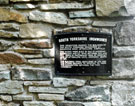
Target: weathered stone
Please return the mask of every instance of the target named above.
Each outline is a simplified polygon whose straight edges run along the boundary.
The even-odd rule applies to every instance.
[[[27,95],[15,95],[14,97],[13,95],[13,100],[20,100],[23,101],[21,100],[26,101],[33,100],[33,96]]]
[[[10,78],[10,72],[8,71],[3,71],[1,72],[0,70],[0,80],[9,80]]]
[[[20,104],[14,103],[13,102],[7,103],[2,102],[2,104],[0,101],[1,106],[20,106]]]
[[[54,49],[47,49],[43,50],[43,57],[49,57],[47,58],[51,57],[54,57]]]
[[[135,59],[133,58],[123,58],[121,59],[113,59],[113,64],[112,68],[113,72],[112,70],[112,76],[109,77],[112,78],[118,78],[116,79],[125,78],[130,78],[128,79],[133,78],[135,77],[135,70],[134,72],[135,66]]]
[[[24,58],[29,59],[34,59],[39,58],[43,58],[42,54],[35,54],[31,55],[33,54],[27,54],[29,55],[26,54],[25,53]]]
[[[135,25],[135,21],[132,21],[128,22],[122,22],[118,24],[117,25],[117,26],[114,30],[115,42],[116,40],[117,45],[135,45],[135,29],[134,31]]]
[[[51,81],[25,81],[24,84],[26,86],[47,86],[51,85]]]
[[[129,13],[128,15],[127,11],[125,7],[125,3],[124,5],[125,0],[109,0],[111,1],[105,0],[96,0],[96,14],[99,16],[111,16],[109,17],[116,16],[129,16]]]
[[[14,51],[19,53],[26,54],[40,54],[41,52],[41,50],[35,49],[23,48],[14,48]]]
[[[68,9],[86,9],[93,8],[93,4],[77,3],[59,3],[55,4],[42,4],[40,9],[43,10],[54,10],[63,9],[61,10],[65,9],[67,10]]]
[[[9,0],[1,0],[0,3],[1,4],[9,4]]]
[[[81,26],[83,27],[72,27],[61,29],[63,30],[58,29],[54,29],[54,34],[58,34],[66,32],[100,32],[100,29],[96,28],[88,27],[90,26],[85,27]]]
[[[26,23],[27,22],[27,18],[23,15],[19,13],[6,8],[0,8],[0,21],[14,21],[22,23]]]
[[[47,48],[52,48],[52,45],[50,40],[49,39],[46,39],[42,40],[38,40],[24,41],[20,43],[20,44],[26,47],[33,48],[42,48],[40,49]]]
[[[0,31],[0,37],[3,38],[17,38],[18,37],[18,33],[16,32],[9,32],[1,30]]]
[[[6,70],[7,72],[10,68],[10,64],[0,64],[0,73],[1,71],[5,71]]]
[[[4,30],[13,31],[18,31],[19,29],[19,25],[17,24],[11,23],[13,24],[9,23],[1,23],[0,26],[0,30]]]
[[[82,101],[86,100],[97,101],[104,101],[109,102],[110,100],[110,94],[109,87],[107,86],[101,85],[103,86],[85,86],[77,89],[73,91],[69,92],[65,95],[66,99],[71,100],[75,100]]]
[[[83,106],[112,106],[110,102],[85,102],[87,103],[83,103]]]
[[[113,82],[117,80],[112,81],[114,80],[91,80],[90,83],[90,85],[107,85],[112,86]]]
[[[30,20],[35,21],[39,21],[51,23],[55,24],[66,25],[67,23],[67,18],[65,14],[64,13],[52,12],[43,12],[35,10],[35,11],[30,12],[29,17]]]
[[[92,26],[97,27],[108,27],[106,28],[111,27],[115,27],[116,26],[116,22],[106,21],[94,21],[92,25]]]
[[[47,93],[56,94],[54,93],[59,94],[63,94],[69,90],[66,88],[58,88],[46,87],[42,87],[30,86],[29,88],[29,92],[38,93]]]
[[[54,64],[54,59],[48,59],[45,58],[41,59],[30,59],[29,58],[28,63],[32,64],[36,64],[49,65]]]
[[[64,95],[54,94],[38,94],[39,99],[42,100],[52,100],[57,101],[55,100],[63,101],[64,99]]]
[[[78,2],[82,2],[82,0],[49,0],[49,3],[56,3],[69,2],[69,3],[77,1]],[[85,4],[86,3],[91,3],[89,2],[93,3],[93,0],[83,0]]]
[[[133,16],[135,16],[135,1],[133,0],[124,0],[125,7],[128,13],[129,14]]]
[[[66,101],[58,103],[58,106],[111,106],[111,103],[107,102],[75,102]]]
[[[20,27],[20,33],[19,37],[24,38],[48,38],[49,36],[49,39],[52,35],[53,26],[52,26],[48,24],[35,24],[29,23],[31,24],[22,24]],[[34,17],[37,18],[39,17]]]
[[[55,106],[53,102],[49,102],[37,101],[34,101],[30,102],[23,102],[23,105],[26,106]]]
[[[95,17],[96,16],[93,10],[87,10],[83,11],[73,11],[69,12],[69,17],[72,18],[82,18],[91,17]]]
[[[25,90],[23,90],[22,82],[16,81],[3,81],[5,82],[1,82],[0,85],[0,93],[3,94],[16,94],[21,93]]]
[[[14,45],[12,42],[3,40],[0,40],[0,51],[6,50],[13,45]]]
[[[33,2],[31,1],[37,2],[35,1],[39,2],[42,1],[46,1],[48,0],[9,0],[12,2]]]
[[[130,57],[135,55],[135,47],[133,46],[130,46],[126,47],[113,47],[113,51],[114,57]]]
[[[17,9],[32,9],[36,8],[36,6],[32,4],[14,4],[14,8]]]
[[[87,82],[84,80],[74,79],[68,78],[70,79],[66,78],[53,78],[53,85],[56,87],[61,87],[74,86],[82,86]]]
[[[58,102],[58,106],[85,106],[80,102],[72,102],[68,101],[64,101],[59,103]]]
[[[127,83],[116,82],[118,83],[114,83],[112,87],[112,105],[115,106],[134,106],[135,104],[134,100],[135,98],[134,94],[135,92],[135,84],[131,84],[126,82]]]
[[[26,60],[21,56],[23,55],[17,54],[19,53],[9,52],[3,52],[5,53],[0,53],[0,64],[22,64],[26,62]]]
[[[12,101],[12,97],[8,95],[0,95],[0,99],[7,102],[11,102]]]
[[[68,26],[79,26],[88,25],[92,24],[92,20],[90,19],[69,19],[68,22]]]
[[[48,80],[52,79],[52,76],[51,69],[47,68],[49,69],[45,68],[47,69],[43,68],[38,68],[24,67],[17,67],[16,65],[16,67],[12,69],[12,79],[17,80]]]

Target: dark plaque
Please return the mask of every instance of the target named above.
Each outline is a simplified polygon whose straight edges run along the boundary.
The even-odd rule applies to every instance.
[[[104,75],[111,75],[112,56],[111,49],[111,36],[110,34],[100,33],[96,33],[93,32],[89,33],[65,33],[57,35],[54,35],[55,47],[55,71],[57,75],[75,75],[73,76],[80,75],[95,75],[93,76],[99,75],[97,76]]]

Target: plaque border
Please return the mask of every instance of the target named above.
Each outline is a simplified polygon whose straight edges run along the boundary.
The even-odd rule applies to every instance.
[[[55,48],[54,51],[55,54],[54,57],[55,55],[54,59],[55,57],[54,62],[55,75],[60,76],[111,76],[112,74],[112,34],[108,33],[105,33],[101,32],[103,33],[97,32],[63,32],[53,35],[54,47]],[[77,34],[81,35],[82,34],[83,35],[88,34],[92,35],[93,33],[95,35],[96,34],[100,36],[101,34],[101,36],[104,35],[108,36],[107,40],[108,39],[110,39],[109,46],[110,44],[110,57],[109,55],[110,59],[109,68],[110,70],[105,73],[62,73],[57,70],[57,64],[55,64],[56,60],[56,52],[57,52],[56,48],[57,42],[56,43],[57,36],[62,36],[67,35],[65,36],[69,35],[70,36],[72,34]]]

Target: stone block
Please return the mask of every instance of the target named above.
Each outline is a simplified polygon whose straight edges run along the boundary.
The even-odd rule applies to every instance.
[[[17,53],[13,52],[3,52],[5,53],[0,53],[0,64],[22,64],[26,62],[26,61],[23,56]]]
[[[83,102],[74,102],[68,101],[65,101],[58,103],[58,106],[85,106],[81,103]]]
[[[122,16],[130,16],[130,15],[127,10],[129,8],[126,8],[125,2],[128,1],[132,1],[130,0],[98,0],[94,1],[96,2],[96,12],[97,16],[107,16],[111,17]]]
[[[69,19],[68,22],[68,26],[78,26],[91,25],[92,24],[92,20],[90,19]]]
[[[18,32],[12,32],[0,30],[0,37],[3,38],[18,38]]]
[[[5,103],[0,101],[1,106],[20,106],[20,104],[11,102],[9,103]]]
[[[43,49],[52,48],[52,45],[50,40],[48,39],[45,39],[41,40],[34,40],[24,41],[20,42],[21,45],[29,48],[36,48]]]
[[[83,103],[84,106],[112,106],[110,102],[89,102],[87,103]]]
[[[42,54],[24,54],[24,56],[23,54],[24,58],[29,59],[36,59],[43,58]]]
[[[48,57],[49,58],[54,57],[55,54],[54,51],[55,53],[54,49],[55,48],[51,49],[47,49],[43,50],[43,57],[47,58]]]
[[[84,11],[73,11],[69,12],[69,17],[72,18],[82,18],[95,17],[95,14],[93,10],[86,10]]]
[[[35,10],[35,11],[30,12],[29,17],[30,20],[34,21],[38,21],[51,23],[55,24],[66,25],[67,23],[67,17],[64,13],[56,12],[43,12]]]
[[[1,23],[0,26],[0,30],[15,31],[19,31],[19,25],[14,23],[10,24],[12,23]]]
[[[134,94],[135,92],[135,84],[127,83],[128,82],[124,83],[118,82],[116,83],[114,83],[112,87],[112,105],[115,106],[134,106],[135,104],[134,98],[135,98]]]
[[[12,96],[8,95],[0,95],[0,99],[3,101],[10,102],[12,101]]]
[[[14,45],[14,43],[9,41],[1,40],[0,41],[0,51],[6,50],[12,46]]]
[[[15,94],[22,93],[24,90],[22,84],[22,82],[16,81],[3,81],[5,82],[1,82],[0,85],[0,94]]]
[[[63,94],[69,90],[66,88],[58,88],[46,87],[42,87],[30,86],[29,88],[29,92],[38,93],[47,93],[56,94],[54,93],[59,94]]]
[[[9,80],[10,78],[10,71],[3,71],[1,72],[0,70],[0,80]]]
[[[15,52],[17,52],[23,54],[38,54],[42,53],[41,50],[37,49],[25,48],[13,48]]]
[[[1,71],[5,71],[6,70],[7,72],[10,68],[10,64],[0,64],[0,73]]]
[[[113,47],[113,53],[114,57],[133,57],[135,54],[135,47],[133,46],[129,46],[125,47]]]
[[[37,2],[46,1],[48,0],[10,0],[10,2]]]
[[[13,98],[13,100],[22,101],[29,101],[33,100],[33,96],[27,95],[14,95]]]
[[[48,100],[59,101],[63,101],[64,99],[64,95],[54,94],[38,94],[39,99],[42,100]]]
[[[43,58],[41,59],[30,59],[29,58],[28,63],[33,64],[38,64],[45,65],[49,65],[54,64],[54,59],[51,59]]]
[[[111,106],[111,103],[109,102],[73,102],[69,101],[66,101],[58,103],[58,106]]]
[[[89,101],[87,100],[94,101],[101,101],[110,102],[110,92],[109,88],[110,90],[109,86],[101,85],[103,86],[84,86],[73,91],[68,92],[65,96],[67,100],[80,101]]]
[[[22,14],[6,8],[0,8],[0,14],[1,18],[0,16],[0,21],[14,21],[22,23],[26,23],[27,22],[27,18],[23,15]]]
[[[22,10],[28,9],[26,10],[31,9],[37,8],[36,7],[36,6],[32,4],[28,3],[27,4],[23,4],[19,3],[21,4],[15,4],[12,6],[16,9],[20,10],[24,9]]]
[[[111,27],[115,27],[117,23],[118,22],[105,21],[94,21],[92,25],[92,26],[97,27],[104,27],[108,28]]]
[[[128,46],[129,46],[133,45],[131,46],[135,45],[135,29],[134,31],[135,25],[135,21],[133,20],[134,21],[122,22],[118,23],[116,28],[114,30],[115,42],[116,40],[117,45]]]
[[[24,38],[50,38],[52,35],[53,26],[46,24],[34,24],[30,23],[28,24],[22,24],[20,27],[20,33],[19,37]],[[39,16],[38,14],[38,17],[33,14],[32,16],[36,18],[37,20]]]
[[[54,3],[52,4],[42,4],[40,8],[42,10],[63,10],[67,9],[65,10],[70,9],[70,10],[73,9],[89,9],[94,7],[93,4],[77,3],[55,3],[57,4]]]
[[[112,76],[110,76],[110,78],[121,79],[125,78],[128,79],[133,79],[135,76],[135,70],[134,72],[135,66],[135,59],[133,58],[123,58],[119,59],[120,58],[116,59],[113,59],[112,70]]]
[[[0,3],[1,4],[9,4],[9,0],[1,0]]]
[[[24,84],[26,86],[47,86],[51,85],[51,81],[25,81]]]
[[[30,102],[23,102],[23,105],[26,106],[55,106],[53,102],[40,101],[32,101]]]
[[[128,14],[132,15],[130,16],[135,16],[135,1],[133,0],[124,0],[126,11],[127,9]]]
[[[81,86],[85,85],[86,81],[84,80],[77,79],[65,78],[53,78],[53,85],[56,87],[61,87],[74,86]]]
[[[52,74],[51,69],[47,68],[49,69],[45,68],[37,68],[25,67],[21,67],[17,66],[13,68],[12,71],[12,79],[17,80],[48,80],[52,79]]]

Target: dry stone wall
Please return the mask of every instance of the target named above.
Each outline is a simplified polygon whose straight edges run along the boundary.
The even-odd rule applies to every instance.
[[[135,106],[135,60],[135,18],[134,20],[135,12],[135,0],[0,0],[0,106]],[[54,45],[52,37],[57,33],[66,32],[79,32],[100,32],[111,33],[113,39],[112,43],[113,53],[112,76],[105,77],[101,76],[86,76],[77,77],[71,76],[72,77],[57,76],[55,75],[54,64]]]

